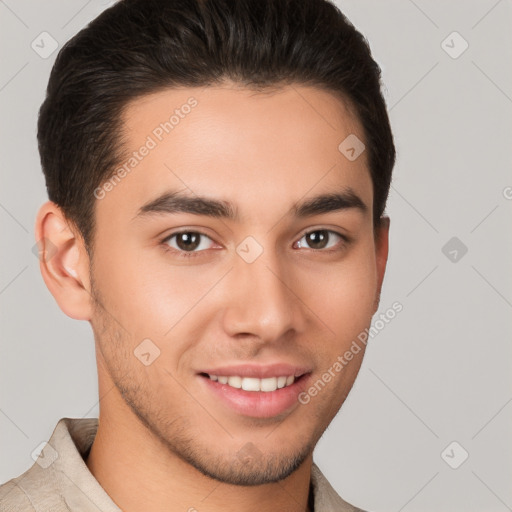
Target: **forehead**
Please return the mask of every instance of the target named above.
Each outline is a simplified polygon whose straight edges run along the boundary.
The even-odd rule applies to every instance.
[[[260,140],[274,140],[275,128],[287,126],[288,130],[280,134],[280,139],[300,143],[296,136],[305,135],[312,141],[313,132],[317,133],[316,139],[324,139],[327,133],[334,137],[356,133],[363,137],[361,124],[350,102],[341,96],[317,87],[296,84],[255,91],[227,81],[222,85],[207,87],[181,88],[166,89],[130,101],[122,113],[122,122],[125,132],[131,140],[145,134],[152,134],[160,142],[170,134],[174,136],[184,131],[183,125],[193,125],[204,143],[214,139],[214,135],[223,131],[222,136],[233,135],[230,139],[225,140],[225,145],[249,130],[254,135],[257,129]],[[328,137],[327,144],[333,141]]]
[[[371,206],[371,183],[365,150],[356,160],[350,161],[339,148],[348,137],[356,137],[363,145],[364,137],[362,127],[350,104],[319,88],[295,84],[263,92],[256,92],[227,82],[223,86],[167,89],[134,100],[125,109],[122,116],[124,148],[124,176],[108,195],[108,200],[128,204],[134,209],[167,190],[188,190],[192,193],[257,204],[257,200],[293,203],[311,191],[316,194],[345,186],[352,188]]]

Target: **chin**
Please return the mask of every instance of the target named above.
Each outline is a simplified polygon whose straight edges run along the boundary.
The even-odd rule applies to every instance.
[[[229,485],[246,486],[256,486],[279,482],[287,478],[298,469],[307,458],[310,452],[309,450],[304,450],[300,453],[290,456],[275,454],[264,456],[253,445],[249,449],[249,443],[238,452],[234,461],[217,457],[213,460],[195,460],[190,458],[186,461],[193,466],[205,476]]]

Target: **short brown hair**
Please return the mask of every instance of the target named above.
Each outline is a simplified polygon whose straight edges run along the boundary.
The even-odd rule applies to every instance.
[[[58,54],[49,79],[46,97],[39,111],[38,128],[38,144],[49,197],[79,229],[89,251],[92,247],[94,224],[95,189],[112,175],[122,160],[121,114],[127,104],[138,97],[176,86],[213,86],[228,78],[249,88],[261,89],[288,83],[315,85],[346,98],[355,109],[364,129],[374,196],[374,224],[378,223],[385,209],[395,158],[394,142],[380,85],[381,70],[373,59],[367,42],[335,5],[326,0],[121,0],[101,14],[65,44]]]

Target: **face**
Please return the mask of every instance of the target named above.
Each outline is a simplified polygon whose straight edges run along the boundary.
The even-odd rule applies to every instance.
[[[96,305],[91,321],[95,333],[100,381],[113,383],[119,392],[120,407],[131,411],[168,450],[207,475],[228,483],[251,485],[274,482],[287,477],[304,462],[346,398],[359,369],[365,347],[326,383],[324,375],[369,325],[377,305],[387,252],[387,228],[374,232],[372,205],[373,193],[366,152],[351,162],[337,147],[351,134],[365,141],[361,125],[348,107],[329,93],[308,86],[287,86],[271,93],[256,93],[227,83],[221,87],[174,89],[141,98],[129,105],[123,115],[127,156],[125,171],[97,190],[95,240],[91,277]],[[320,380],[324,383],[312,397],[308,390]]]

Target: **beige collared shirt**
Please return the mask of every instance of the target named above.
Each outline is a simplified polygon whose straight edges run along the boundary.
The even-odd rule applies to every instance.
[[[49,441],[44,447],[36,462],[24,473],[0,486],[0,512],[122,512],[114,502],[91,473],[85,463],[84,458],[93,442],[98,426],[98,418],[62,418],[58,422]],[[344,501],[331,486],[314,462],[311,471],[311,488],[313,492],[314,512],[365,512]]]

